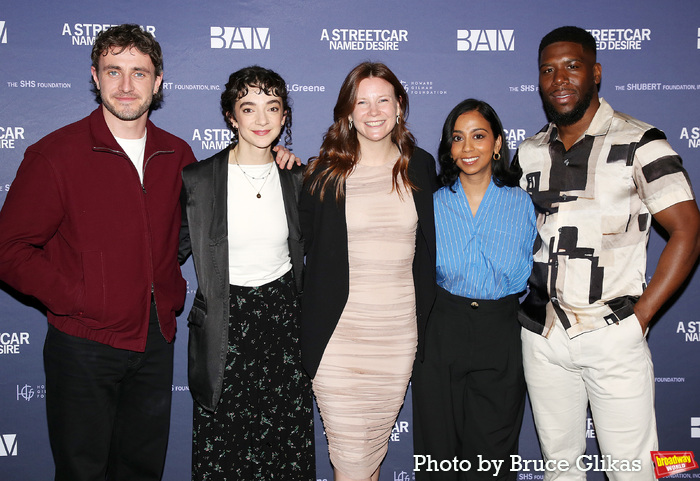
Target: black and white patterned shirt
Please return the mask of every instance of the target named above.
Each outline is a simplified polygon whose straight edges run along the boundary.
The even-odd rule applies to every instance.
[[[524,171],[520,186],[531,195],[536,210],[538,237],[535,243],[533,271],[529,281],[529,293],[522,305],[520,317],[524,327],[547,336],[556,321],[560,321],[571,337],[612,324],[633,314],[633,305],[646,287],[646,251],[652,215],[680,202],[694,199],[692,188],[679,156],[675,153],[660,130],[615,110],[601,97],[599,108],[585,134],[567,151],[559,139],[556,126],[551,123],[521,144],[515,157]]]

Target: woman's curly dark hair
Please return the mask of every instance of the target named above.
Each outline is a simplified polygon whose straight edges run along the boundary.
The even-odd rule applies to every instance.
[[[232,73],[221,96],[221,110],[227,125],[234,134],[232,148],[238,143],[238,132],[231,122],[230,117],[234,117],[234,107],[236,102],[247,94],[250,89],[259,89],[267,95],[278,97],[282,100],[283,111],[286,116],[282,131],[285,135],[284,140],[285,146],[292,145],[292,118],[291,99],[289,98],[286,84],[280,75],[273,71],[259,66],[249,66]]]

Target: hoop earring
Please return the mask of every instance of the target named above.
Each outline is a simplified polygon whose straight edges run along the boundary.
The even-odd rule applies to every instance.
[[[397,114],[396,119],[396,124],[399,125],[400,123],[400,114]]]
[[[498,161],[499,161],[501,157],[500,153],[496,152],[494,152],[493,156],[493,160]]]
[[[353,121],[351,118],[349,121],[349,130],[352,130],[353,128]]]

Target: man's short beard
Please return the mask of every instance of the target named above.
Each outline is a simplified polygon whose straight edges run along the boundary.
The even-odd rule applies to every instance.
[[[113,115],[120,120],[125,121],[131,121],[139,119],[143,114],[147,113],[150,109],[150,104],[147,108],[145,105],[136,110],[132,110],[120,111],[115,108],[114,105],[103,101],[102,103],[105,108]]]
[[[543,96],[542,97],[543,104],[548,120],[558,126],[567,126],[572,125],[582,119],[588,109],[597,90],[595,84],[574,107],[574,109],[565,113],[558,112],[550,101]]]
[[[107,98],[101,97],[103,107],[118,119],[124,121],[131,121],[139,119],[145,113],[149,112],[153,103],[153,98],[149,99],[147,103],[138,105],[136,109],[125,109],[121,111],[117,109],[116,104]]]

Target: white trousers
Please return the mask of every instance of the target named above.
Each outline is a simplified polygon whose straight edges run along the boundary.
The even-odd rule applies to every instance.
[[[646,339],[636,317],[633,315],[617,323],[570,339],[558,321],[548,339],[522,328],[523,363],[530,400],[544,460],[567,461],[569,470],[545,470],[544,481],[575,481],[586,480],[586,471],[605,470],[610,481],[655,481],[650,452],[658,449],[654,402],[654,377],[651,356]],[[602,456],[580,458],[586,452],[587,407],[589,403]]]

